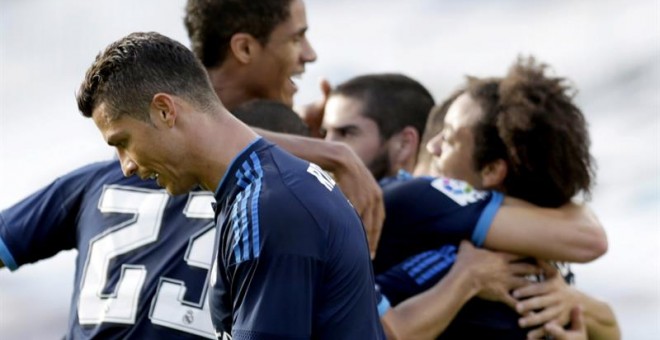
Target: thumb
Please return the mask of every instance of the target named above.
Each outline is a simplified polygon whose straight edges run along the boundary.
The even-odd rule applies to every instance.
[[[320,89],[324,98],[324,100],[326,100],[330,93],[332,89],[331,85],[327,78],[323,77],[322,77],[319,82]]]

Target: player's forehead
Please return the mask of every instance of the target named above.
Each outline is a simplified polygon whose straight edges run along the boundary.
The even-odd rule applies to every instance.
[[[449,131],[458,131],[466,129],[471,130],[472,127],[481,119],[483,111],[481,107],[475,99],[467,93],[464,93],[457,98],[450,106],[444,120],[444,127]]]
[[[126,138],[130,134],[132,126],[129,118],[124,116],[116,117],[111,113],[108,106],[104,103],[102,103],[95,108],[92,113],[92,117],[104,140],[109,144],[113,145],[122,139]]]
[[[362,101],[353,97],[342,95],[332,95],[328,100],[325,107],[324,113],[323,124],[331,126],[342,125],[351,122],[359,122],[369,120],[368,118],[363,116],[363,105]]]

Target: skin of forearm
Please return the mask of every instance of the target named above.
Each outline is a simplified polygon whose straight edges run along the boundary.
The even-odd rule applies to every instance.
[[[389,325],[387,325],[398,338],[407,339],[433,339],[443,332],[466,302],[477,294],[478,290],[469,272],[464,270],[456,270],[452,269],[442,280],[432,288],[405,301],[395,307],[386,314]]]
[[[583,293],[577,289],[571,288],[573,294],[577,295],[577,299],[582,307],[585,322],[587,327],[588,337],[591,340],[617,340],[621,339],[621,333],[615,316],[609,305]]]
[[[328,142],[321,139],[298,136],[288,135],[269,131],[257,128],[253,128],[258,134],[275,143],[279,146],[298,157],[302,158],[317,164],[324,169],[328,171],[335,171],[340,170],[341,166],[346,164],[346,147],[342,144],[335,142]]]
[[[592,213],[585,209],[574,207],[558,209],[540,208],[518,200],[507,197],[497,213],[483,245],[487,248],[550,260],[582,263],[591,261],[605,253],[607,249],[607,240],[604,230]]]

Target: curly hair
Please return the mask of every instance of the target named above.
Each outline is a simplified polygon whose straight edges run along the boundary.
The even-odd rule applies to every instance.
[[[548,65],[537,62],[533,57],[518,59],[504,78],[489,78],[485,79],[469,78],[466,91],[482,107],[484,116],[474,127],[475,143],[474,162],[476,169],[481,169],[494,160],[504,159],[509,167],[504,183],[504,188],[509,195],[523,199],[540,206],[556,207],[566,203],[574,196],[581,192],[588,198],[595,175],[594,159],[589,152],[590,142],[586,121],[581,111],[572,101],[576,92],[566,79],[547,75]]]
[[[267,43],[271,33],[277,25],[287,20],[290,16],[290,7],[292,0],[188,0],[186,7],[186,13],[184,23],[191,41],[192,50],[207,68],[222,65],[228,54],[232,35],[239,33],[247,33],[254,37],[263,45]]]
[[[111,44],[102,52],[98,54],[94,62],[88,70],[76,96],[78,107],[84,117],[91,117],[95,108],[104,102],[107,106],[110,119],[116,119],[123,114],[150,123],[149,108],[155,93],[163,92],[183,97],[203,108],[213,105],[217,99],[205,69],[191,51],[178,42],[155,32],[135,32]]]

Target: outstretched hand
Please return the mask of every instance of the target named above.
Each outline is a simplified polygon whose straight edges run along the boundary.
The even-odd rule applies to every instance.
[[[332,88],[328,80],[322,77],[319,84],[322,96],[321,98],[313,102],[297,108],[295,110],[303,121],[309,128],[311,137],[322,138],[321,127],[324,115],[325,106]]]

